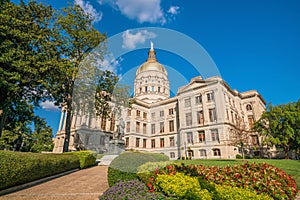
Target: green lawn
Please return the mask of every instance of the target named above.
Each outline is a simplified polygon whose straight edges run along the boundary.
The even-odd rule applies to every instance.
[[[217,166],[224,167],[222,166],[241,164],[244,162],[254,163],[253,162],[259,163],[264,162],[272,165],[283,170],[288,174],[289,174],[296,180],[298,188],[300,188],[300,161],[294,160],[286,160],[258,159],[253,159],[241,160],[235,159],[237,160],[178,160],[174,162],[181,162],[187,164],[199,164],[207,166]]]

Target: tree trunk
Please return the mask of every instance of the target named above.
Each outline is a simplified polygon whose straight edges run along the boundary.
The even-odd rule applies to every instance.
[[[0,110],[0,139],[2,135],[2,133],[6,119],[5,110],[3,109],[4,110]]]
[[[69,96],[67,100],[67,114],[66,118],[65,133],[64,144],[63,148],[63,152],[68,152],[69,150],[69,146],[71,131],[72,114],[72,96],[71,94],[67,95]]]

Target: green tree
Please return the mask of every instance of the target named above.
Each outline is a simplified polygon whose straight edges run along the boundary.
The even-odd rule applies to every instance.
[[[283,150],[285,153],[285,158],[288,159],[288,152],[293,151],[299,155],[300,145],[300,99],[298,102],[275,106],[271,104],[268,105],[268,109],[264,112],[259,120],[254,124],[254,129],[263,135],[266,136],[264,142],[270,145],[275,145],[279,149]]]
[[[73,90],[75,81],[82,63],[92,51],[95,47],[100,46],[106,40],[106,35],[102,34],[93,27],[93,20],[92,16],[84,12],[82,8],[78,5],[75,4],[62,10],[55,24],[56,28],[60,34],[60,39],[61,43],[60,50],[60,56],[63,61],[60,75],[56,77],[57,79],[57,83],[60,87],[51,90],[53,95],[58,103],[62,102],[67,109],[66,125],[65,132],[66,133],[63,151],[68,151],[72,116]],[[102,59],[103,48],[98,48],[92,59]]]
[[[37,106],[39,101],[48,98],[52,97],[47,88],[52,87],[56,87],[53,77],[59,72],[59,60],[57,33],[53,27],[53,17],[55,13],[51,7],[40,4],[34,1],[29,1],[27,5],[21,2],[19,6],[7,0],[3,0],[0,5],[0,86],[1,90],[0,101],[0,138],[3,129],[9,118],[12,114],[16,114],[15,110],[25,104]],[[19,115],[25,115],[21,113]]]
[[[34,121],[34,131],[30,136],[30,151],[32,152],[51,151],[53,150],[54,144],[52,140],[52,128],[46,124],[46,123],[45,119],[41,118],[36,116],[33,121]]]

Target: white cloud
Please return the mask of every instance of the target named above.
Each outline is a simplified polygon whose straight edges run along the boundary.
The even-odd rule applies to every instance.
[[[137,44],[144,44],[146,40],[155,38],[156,36],[156,34],[152,32],[150,32],[146,30],[142,30],[135,33],[135,34],[130,32],[129,30],[126,30],[123,34],[122,36],[123,40],[122,48],[131,49],[135,49]]]
[[[94,18],[94,22],[96,23],[100,21],[102,18],[103,14],[102,12],[98,12],[90,3],[89,1],[79,0],[74,0],[74,2],[80,6],[84,11],[84,12],[89,14]]]
[[[106,56],[104,60],[103,61],[99,61],[98,64],[99,65],[101,70],[105,71],[106,70],[113,71],[111,72],[117,73],[117,67],[120,66],[120,62],[122,62],[123,58],[121,57],[117,59],[115,59],[113,55],[109,54],[111,55]]]
[[[49,101],[44,101],[46,102],[41,102],[40,105],[42,108],[42,109],[50,111],[60,111],[59,107],[54,105],[54,103]]]
[[[179,6],[171,6],[167,12],[171,14],[172,15],[177,15],[179,12],[179,8],[180,10]]]
[[[98,0],[98,3],[101,5],[105,3],[109,4],[111,6],[117,10],[118,10],[129,19],[137,20],[140,23],[148,22],[151,23],[158,23],[162,24],[166,23],[166,20],[165,15],[161,6],[161,0]]]

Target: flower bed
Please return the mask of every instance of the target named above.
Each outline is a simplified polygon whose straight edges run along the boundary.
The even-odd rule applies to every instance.
[[[160,186],[157,180],[162,175],[175,175],[179,172],[192,177],[197,177],[200,179],[215,183],[215,184],[225,186],[243,188],[250,190],[259,194],[266,194],[271,197],[275,199],[292,199],[296,196],[298,191],[295,180],[291,176],[287,175],[284,171],[274,167],[265,163],[254,163],[250,164],[246,163],[242,165],[229,166],[225,167],[210,167],[199,165],[198,166],[192,165],[188,165],[190,166],[172,164],[160,169],[155,170],[150,176],[148,184],[150,190],[161,191]],[[217,187],[221,191],[218,185]]]

